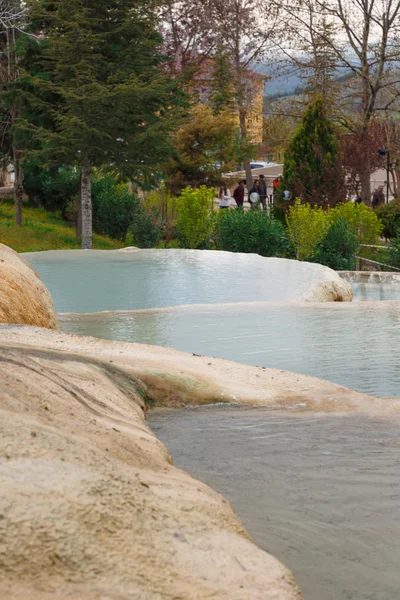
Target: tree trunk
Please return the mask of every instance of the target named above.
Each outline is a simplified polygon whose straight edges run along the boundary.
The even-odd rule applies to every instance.
[[[81,199],[80,204],[82,234],[82,249],[92,249],[92,209],[91,186],[91,170],[89,165],[83,165],[81,173]]]
[[[400,164],[398,167],[397,164],[394,170],[393,179],[394,188],[393,192],[394,198],[398,198],[400,194]]]
[[[391,193],[393,198],[397,198],[398,191],[397,188],[397,180],[395,168],[391,166],[390,170],[389,171],[389,183],[388,181],[389,189],[389,193]]]
[[[363,201],[366,205],[370,206],[372,205],[371,196],[371,176],[368,168],[365,171],[360,173],[361,192],[361,196]]]
[[[81,239],[82,235],[82,216],[81,205],[82,207],[81,198],[81,191],[78,196],[77,202],[76,217],[76,237]]]
[[[22,211],[23,189],[23,171],[21,167],[18,158],[14,164],[15,177],[14,182],[14,190],[15,212],[15,224],[18,226],[22,226]]]
[[[250,159],[247,155],[244,158],[244,164],[247,190],[249,191],[253,185],[253,178],[251,169],[250,164]],[[240,109],[239,112],[240,127],[241,135],[242,140],[246,140],[247,138],[246,117],[244,109]]]
[[[250,165],[250,158],[245,156],[244,160],[244,164],[246,177],[246,181],[247,189],[250,190],[253,186],[253,180],[252,171]]]

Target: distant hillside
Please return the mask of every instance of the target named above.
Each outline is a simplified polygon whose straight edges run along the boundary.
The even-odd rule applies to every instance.
[[[291,69],[289,71],[289,65],[283,64],[280,70],[277,65],[266,65],[260,64],[255,67],[256,71],[261,73],[270,77],[265,86],[265,97],[267,101],[272,102],[278,99],[301,94],[305,87],[305,77],[300,75]],[[354,76],[350,73],[343,73],[338,71],[338,75],[336,79],[338,82],[347,81]]]
[[[297,74],[293,73],[283,73],[284,66],[282,67],[281,74],[277,65],[266,65],[260,64],[255,67],[256,71],[261,73],[270,77],[265,86],[265,91],[268,96],[282,97],[290,95],[294,93],[296,89],[304,85],[304,79]]]

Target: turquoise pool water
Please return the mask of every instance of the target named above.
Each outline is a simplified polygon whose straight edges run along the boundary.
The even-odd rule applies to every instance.
[[[381,396],[400,396],[400,302],[302,303],[317,277],[326,277],[330,272],[318,265],[221,252],[172,250],[146,250],[137,252],[101,251],[63,251],[25,254],[52,294],[57,312],[69,312],[58,316],[63,331],[108,339],[162,345],[189,352],[219,357],[247,364],[273,367],[320,377],[366,393]],[[383,300],[395,298],[400,289],[395,283],[362,282],[353,283],[356,301],[379,297]]]
[[[237,361],[246,364],[272,367],[315,376],[373,395],[396,397],[400,396],[400,303],[378,303],[370,302],[357,304],[283,305],[266,303],[254,304],[192,307],[138,312],[111,312],[88,315],[59,315],[59,324],[64,331],[103,338],[167,346],[184,351]]]
[[[35,269],[52,294],[56,311],[84,313],[106,310],[128,310],[174,306],[185,304],[204,304],[251,301],[279,301],[300,300],[306,298],[314,281],[330,278],[329,270],[319,265],[281,259],[265,259],[257,255],[239,254],[224,252],[185,250],[143,250],[130,252],[112,251],[55,251],[25,254],[26,258]]]

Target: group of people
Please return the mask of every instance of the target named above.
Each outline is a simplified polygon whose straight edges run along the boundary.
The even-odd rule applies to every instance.
[[[260,174],[257,179],[255,179],[251,188],[248,193],[248,201],[252,209],[253,208],[257,208],[262,204],[263,210],[267,210],[267,199],[268,195],[267,184],[264,174]],[[243,179],[239,181],[233,192],[233,197],[238,208],[244,206],[246,180]],[[224,184],[219,191],[219,203],[220,209],[224,209],[230,207],[231,197],[231,192]],[[275,191],[280,182],[280,178],[276,178],[273,182],[273,187]]]
[[[372,196],[372,207],[375,208],[383,204],[385,204],[386,200],[384,192],[383,193],[384,186],[380,185],[374,192]],[[358,193],[354,203],[358,204],[361,204],[363,201],[362,197]]]
[[[252,186],[248,192],[248,202],[252,208],[257,208],[262,205],[263,210],[267,210],[267,185],[265,177],[262,173],[254,181]],[[233,192],[233,198],[238,208],[244,206],[246,180],[239,181]],[[218,198],[220,209],[229,208],[232,196],[230,191],[225,184],[220,187]],[[374,192],[372,198],[372,207],[375,208],[385,203],[386,199],[383,191],[384,186],[380,185]],[[273,180],[273,186],[274,194],[281,181],[281,176]],[[364,202],[359,193],[355,200],[356,205]]]
[[[229,189],[225,184],[220,187],[218,198],[219,198],[219,205],[220,209],[230,208],[231,197],[231,193]],[[244,200],[245,194],[245,188],[246,180],[240,180],[237,185],[233,193],[233,196],[238,207],[243,207]]]

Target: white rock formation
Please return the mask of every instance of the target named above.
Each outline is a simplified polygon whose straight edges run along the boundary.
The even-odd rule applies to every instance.
[[[9,600],[73,600],[156,600],[160,599],[295,600],[301,597],[291,575],[283,565],[252,543],[226,500],[206,486],[173,467],[165,448],[148,429],[144,421],[143,387],[118,358],[118,344],[112,347],[115,356],[96,360],[94,347],[88,352],[87,340],[65,335],[45,336],[42,330],[26,328],[20,338],[17,332],[12,341],[25,341],[25,348],[6,343],[14,333],[0,330],[1,341],[4,345],[0,353],[0,561],[0,597]],[[55,343],[69,352],[46,352],[45,347]],[[40,345],[31,346],[34,337]]]

